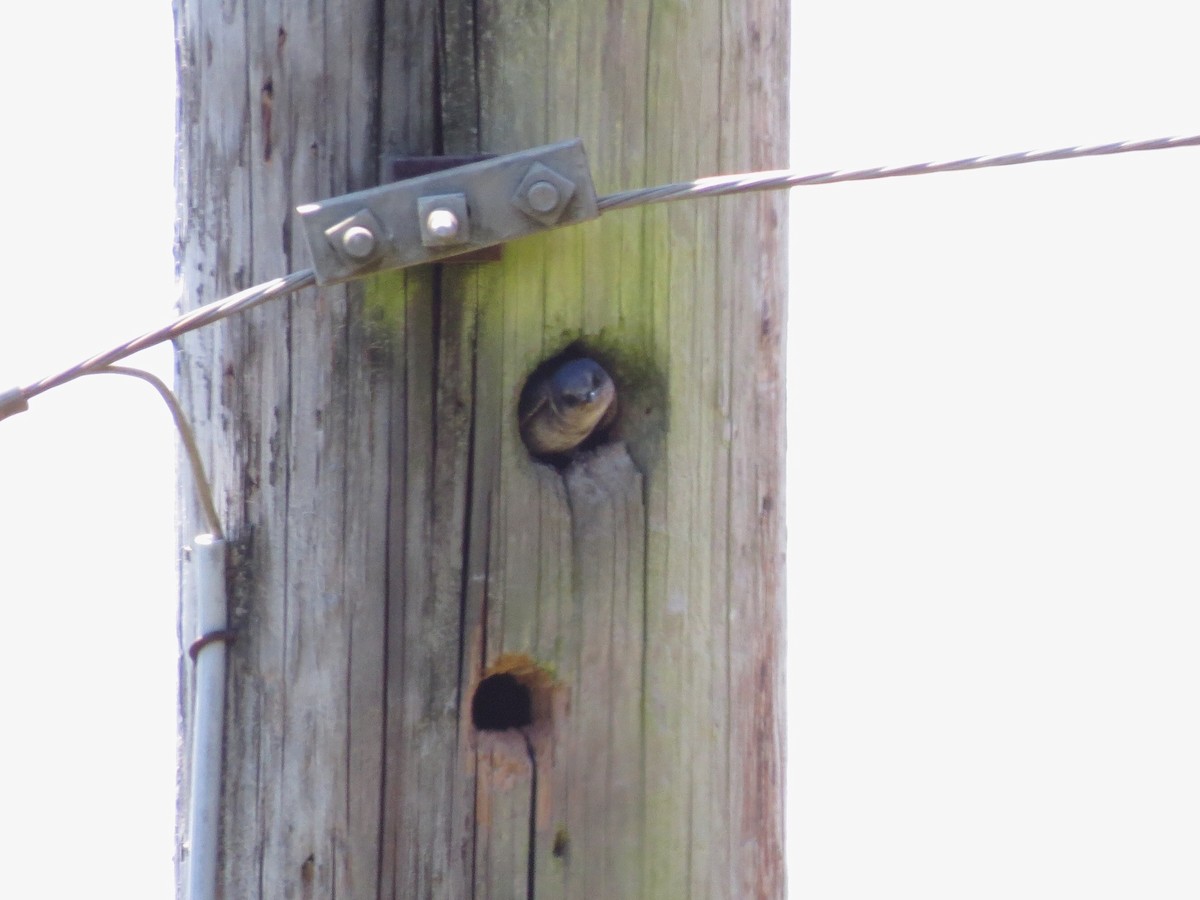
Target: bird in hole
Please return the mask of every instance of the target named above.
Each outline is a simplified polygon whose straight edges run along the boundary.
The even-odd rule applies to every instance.
[[[561,457],[576,449],[591,436],[611,424],[617,413],[616,387],[611,377],[598,363],[586,356],[566,362],[538,379],[528,387],[519,419],[521,436],[532,453],[544,457]]]

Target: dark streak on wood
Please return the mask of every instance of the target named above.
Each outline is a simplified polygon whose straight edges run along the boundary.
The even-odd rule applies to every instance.
[[[260,106],[261,112],[261,125],[263,136],[263,162],[270,162],[272,154],[272,108],[274,91],[273,80],[268,78],[262,86]]]

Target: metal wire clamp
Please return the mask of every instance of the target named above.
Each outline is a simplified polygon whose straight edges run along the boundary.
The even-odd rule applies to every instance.
[[[576,139],[505,155],[297,207],[319,285],[329,285],[375,272],[435,261],[543,231],[598,218],[600,210],[581,140]]]

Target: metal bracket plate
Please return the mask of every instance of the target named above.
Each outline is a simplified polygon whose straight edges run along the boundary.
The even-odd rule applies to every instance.
[[[297,207],[310,250],[318,284],[329,285],[378,271],[436,261],[561,226],[598,218],[596,196],[582,142],[577,139],[496,157]]]

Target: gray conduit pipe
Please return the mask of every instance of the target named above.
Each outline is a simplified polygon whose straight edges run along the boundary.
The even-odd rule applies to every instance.
[[[217,879],[226,660],[226,643],[223,638],[199,643],[195,658],[195,695],[188,831],[190,846],[187,861],[187,900],[215,900]],[[197,589],[197,640],[225,631],[227,611],[225,585],[225,541],[210,534],[195,537],[193,555]]]

